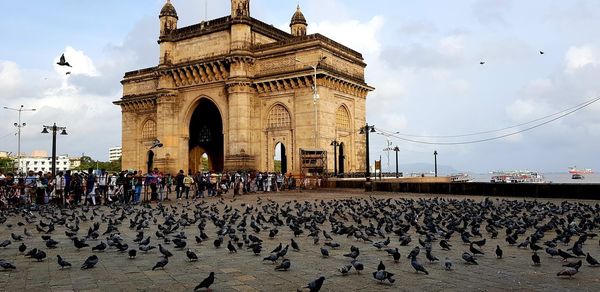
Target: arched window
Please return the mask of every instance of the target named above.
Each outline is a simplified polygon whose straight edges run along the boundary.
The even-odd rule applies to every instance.
[[[150,120],[146,121],[142,129],[142,139],[146,140],[147,139],[152,139],[156,138],[156,122],[153,120]]]
[[[269,114],[268,123],[268,128],[287,128],[291,127],[291,121],[290,114],[286,108],[281,105],[275,105],[271,110]]]
[[[337,109],[336,114],[336,128],[339,129],[351,129],[350,122],[350,116],[346,107],[342,106],[341,106]]]

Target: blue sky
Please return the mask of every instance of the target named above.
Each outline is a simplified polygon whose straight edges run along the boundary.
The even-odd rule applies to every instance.
[[[309,23],[309,33],[322,33],[363,53],[367,63],[367,82],[378,89],[368,97],[368,120],[379,128],[399,133],[429,136],[454,135],[502,128],[525,122],[566,109],[600,94],[600,29],[600,1],[516,0],[395,1],[323,0],[251,0],[251,15],[285,30],[298,2]],[[0,49],[0,106],[17,107],[21,104],[38,108],[37,112],[24,114],[23,151],[50,150],[50,138],[39,134],[42,124],[55,122],[68,126],[71,135],[59,138],[59,152],[74,155],[86,154],[98,159],[107,159],[109,146],[120,145],[120,109],[110,103],[121,96],[120,80],[125,71],[157,65],[158,16],[164,0],[96,1],[89,0],[13,1],[1,0],[4,14],[0,21],[3,40]],[[487,143],[451,146],[439,146],[419,144],[391,138],[391,142],[400,147],[401,171],[403,163],[431,163],[433,150],[439,151],[438,162],[461,170],[483,172],[496,169],[531,169],[543,171],[564,171],[572,165],[600,169],[600,156],[597,149],[600,141],[600,102],[570,116],[532,131]],[[229,14],[229,0],[207,0],[208,12],[202,0],[172,0],[178,12],[180,27]],[[13,122],[18,118],[15,113],[3,110],[0,114],[0,151],[16,151]],[[78,66],[68,78],[53,62],[65,51]],[[372,157],[385,156],[386,137],[376,134],[371,140]],[[429,142],[450,142],[458,140],[422,138]],[[89,139],[95,135],[103,139]]]

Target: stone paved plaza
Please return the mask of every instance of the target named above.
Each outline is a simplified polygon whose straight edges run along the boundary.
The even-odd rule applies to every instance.
[[[207,221],[206,232],[210,238],[198,246],[193,237],[199,234],[196,224],[184,228],[188,246],[198,254],[200,261],[187,262],[185,250],[176,250],[172,243],[165,246],[174,254],[165,268],[151,271],[161,254],[155,249],[146,254],[138,252],[136,259],[129,259],[126,252],[121,254],[114,247],[102,252],[92,252],[90,248],[105,240],[106,235],[97,240],[88,240],[89,247],[77,251],[65,233],[65,227],[57,225],[51,237],[60,242],[56,249],[47,249],[34,224],[17,225],[18,221],[26,223],[23,217],[12,215],[0,228],[0,242],[10,238],[12,244],[0,250],[0,259],[8,260],[16,266],[16,270],[0,270],[0,289],[7,291],[190,291],[213,270],[217,278],[211,288],[215,291],[294,291],[321,275],[326,277],[322,291],[498,291],[502,290],[543,291],[598,291],[600,287],[600,268],[590,267],[582,256],[583,265],[573,279],[558,278],[555,274],[562,269],[560,257],[551,258],[544,251],[540,252],[541,266],[531,266],[531,250],[507,245],[503,229],[497,239],[491,239],[482,226],[482,232],[487,242],[482,248],[486,255],[478,257],[479,265],[466,265],[461,259],[462,253],[470,247],[461,243],[460,235],[455,234],[450,241],[453,246],[451,251],[442,251],[437,241],[433,241],[433,254],[442,260],[447,256],[453,261],[454,269],[446,272],[440,262],[428,264],[423,249],[418,258],[428,271],[429,275],[415,273],[407,256],[412,248],[419,244],[413,227],[409,233],[413,240],[408,246],[400,246],[398,236],[392,235],[389,247],[398,247],[402,256],[399,263],[394,263],[384,250],[377,250],[372,244],[333,234],[335,241],[342,245],[338,250],[330,249],[330,258],[322,258],[320,252],[324,238],[315,246],[312,238],[307,237],[307,231],[295,239],[302,250],[298,252],[290,250],[286,256],[292,263],[291,269],[285,272],[274,271],[275,264],[261,260],[281,242],[287,245],[293,237],[291,229],[283,225],[274,239],[269,239],[269,230],[263,230],[258,235],[264,242],[264,250],[259,257],[243,248],[236,253],[228,253],[226,236],[223,246],[217,249],[213,246],[216,229],[212,222]],[[221,205],[216,198],[205,199],[206,204],[218,206],[222,216],[224,206],[232,206],[243,212],[242,204],[257,206],[257,196],[265,203],[270,199],[282,205],[291,200],[307,201],[336,200],[347,198],[412,198],[431,197],[421,195],[375,194],[352,191],[338,190],[334,191],[274,193],[242,196],[234,201],[227,195]],[[28,248],[42,248],[48,256],[43,262],[37,262],[20,254],[18,248],[21,243],[11,239],[11,232],[22,236],[25,228],[33,235],[23,240]],[[361,252],[358,258],[366,267],[360,275],[353,270],[345,277],[336,270],[351,261],[342,254],[349,253],[351,245],[359,247]],[[110,209],[100,206],[94,219],[80,222],[79,238],[84,237],[92,222],[101,222],[100,233],[106,231],[107,223],[101,221],[101,214],[109,215]],[[381,259],[386,266],[386,270],[395,274],[395,284],[381,284],[371,277]],[[129,227],[129,219],[133,219],[135,212],[117,227],[130,249],[139,247],[133,241],[137,232]],[[582,250],[592,254],[596,259],[600,258],[600,246],[597,238],[587,240]],[[85,259],[94,253],[101,259],[95,268],[83,271],[79,268]],[[151,244],[156,246],[163,241],[156,238],[157,224],[151,224],[144,234],[151,236]],[[74,265],[71,269],[59,270],[56,257],[57,253]],[[497,243],[504,251],[504,258],[496,259],[494,252]],[[170,206],[177,205],[179,213],[186,201],[165,203]],[[321,226],[329,232],[331,226],[327,222]],[[156,215],[160,225],[165,219]],[[84,215],[89,219],[93,215],[91,211]],[[544,240],[554,235],[550,231]],[[255,234],[249,226],[248,234]],[[558,245],[565,250],[570,246]],[[188,211],[193,219],[193,211]],[[526,234],[533,233],[530,228]],[[376,242],[382,239],[372,238]],[[518,241],[524,240],[525,234]]]

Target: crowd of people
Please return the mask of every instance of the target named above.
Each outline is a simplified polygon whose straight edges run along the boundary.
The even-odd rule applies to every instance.
[[[307,187],[309,183],[307,178],[298,180],[290,174],[266,172],[229,172],[225,173],[207,172],[185,173],[182,169],[175,175],[165,174],[157,169],[146,173],[139,171],[108,172],[103,169],[99,170],[90,169],[86,172],[59,171],[54,177],[51,173],[36,172],[30,171],[25,175],[16,176],[11,173],[4,174],[0,171],[0,207],[34,204],[39,205],[54,203],[63,206],[110,204],[114,202],[139,204],[143,201],[158,201],[169,200],[169,194],[178,200],[220,196],[229,192],[236,196],[248,193],[265,192],[276,192]]]

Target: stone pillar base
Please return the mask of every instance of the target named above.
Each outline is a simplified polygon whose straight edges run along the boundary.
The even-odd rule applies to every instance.
[[[226,171],[249,170],[255,170],[257,169],[256,165],[256,161],[255,157],[247,154],[238,154],[234,155],[229,155],[225,157],[224,170]]]

